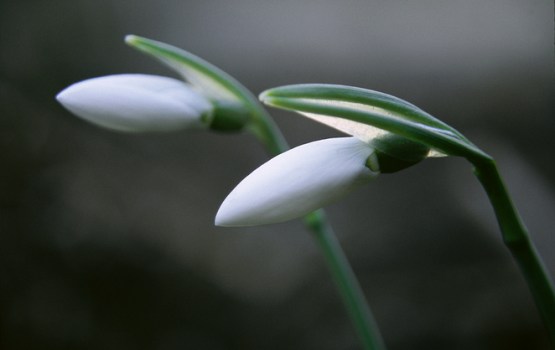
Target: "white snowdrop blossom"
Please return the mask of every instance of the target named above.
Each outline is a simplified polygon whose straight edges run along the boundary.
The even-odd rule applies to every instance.
[[[320,208],[346,194],[355,188],[368,182],[379,174],[366,166],[368,158],[374,154],[374,148],[354,137],[345,137],[320,140],[299,146],[277,156],[261,166],[245,178],[228,196],[222,204],[216,216],[215,223],[219,226],[250,226],[282,222],[302,216]]]
[[[171,78],[153,75],[137,74],[120,74],[94,78],[73,84],[58,94],[56,98],[69,111],[86,120],[97,125],[118,131],[131,132],[171,131],[176,129],[200,127],[208,126],[212,115],[213,106],[206,98],[193,90],[187,83]]]

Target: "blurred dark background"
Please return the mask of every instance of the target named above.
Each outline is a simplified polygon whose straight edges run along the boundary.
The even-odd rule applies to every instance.
[[[546,0],[441,1],[215,0],[164,1],[0,0],[0,349],[359,349],[358,341],[315,245],[299,221],[265,227],[229,229],[213,227],[213,218],[223,198],[245,176],[268,158],[250,135],[195,132],[139,136],[114,133],[91,126],[67,113],[54,99],[55,94],[75,81],[108,74],[138,72],[173,75],[169,70],[123,44],[124,34],[136,34],[171,43],[197,54],[232,74],[255,93],[282,84],[318,82],[352,85],[383,91],[404,98],[458,128],[497,159],[500,169],[551,273],[555,275],[555,238],[553,228],[555,212],[553,2]],[[468,163],[458,158],[431,159],[401,173],[385,176],[327,210],[368,298],[390,349],[547,349],[547,340],[526,285],[503,245],[491,208]],[[273,110],[273,114],[292,146],[340,134],[289,113]]]

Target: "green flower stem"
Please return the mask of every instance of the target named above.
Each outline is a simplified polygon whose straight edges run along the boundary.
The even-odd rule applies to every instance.
[[[483,159],[471,160],[475,167],[474,172],[482,184],[492,204],[501,230],[504,242],[515,259],[527,282],[544,323],[547,329],[553,345],[555,346],[555,289],[547,271],[530,238],[529,234],[513,204],[500,175],[494,159]]]
[[[375,321],[356,277],[331,227],[325,218],[322,210],[318,210],[310,214],[305,217],[305,223],[312,231],[314,237],[323,253],[334,281],[340,293],[341,297],[363,345],[365,350],[376,350],[385,349],[384,343]]]

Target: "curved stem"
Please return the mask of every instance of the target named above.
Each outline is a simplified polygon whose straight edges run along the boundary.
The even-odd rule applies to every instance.
[[[471,160],[475,167],[474,171],[486,191],[495,212],[502,234],[504,242],[517,263],[526,280],[540,314],[554,346],[555,346],[555,289],[552,281],[533,243],[530,238],[529,234],[513,204],[493,159],[483,159]]]
[[[325,218],[323,211],[319,210],[310,214],[305,217],[305,224],[311,229],[316,240],[324,256],[331,274],[341,296],[343,302],[354,325],[365,350],[376,350],[385,349],[384,343],[374,318],[369,307],[356,277],[331,227]]]

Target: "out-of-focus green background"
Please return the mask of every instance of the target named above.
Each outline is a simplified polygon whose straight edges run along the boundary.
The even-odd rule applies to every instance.
[[[168,1],[0,0],[0,349],[28,349],[359,349],[358,342],[315,245],[299,221],[264,227],[228,229],[214,227],[213,218],[223,198],[245,176],[268,158],[250,135],[189,132],[140,136],[111,133],[76,119],[55,102],[54,94],[75,81],[108,74],[141,72],[174,76],[169,70],[123,44],[124,34],[136,34],[171,43],[197,54],[230,73],[256,93],[278,85],[314,82],[347,84],[383,91],[406,99],[456,127],[498,159],[502,173],[551,273],[555,274],[555,215],[553,1],[544,0],[427,0],[419,1],[345,0],[210,0]],[[503,247],[491,208],[465,160],[452,158],[430,160],[397,174],[386,175],[327,210],[373,308],[389,349],[546,349],[547,341],[529,293],[517,269]],[[336,132],[289,113],[271,111],[292,145],[335,136]]]

